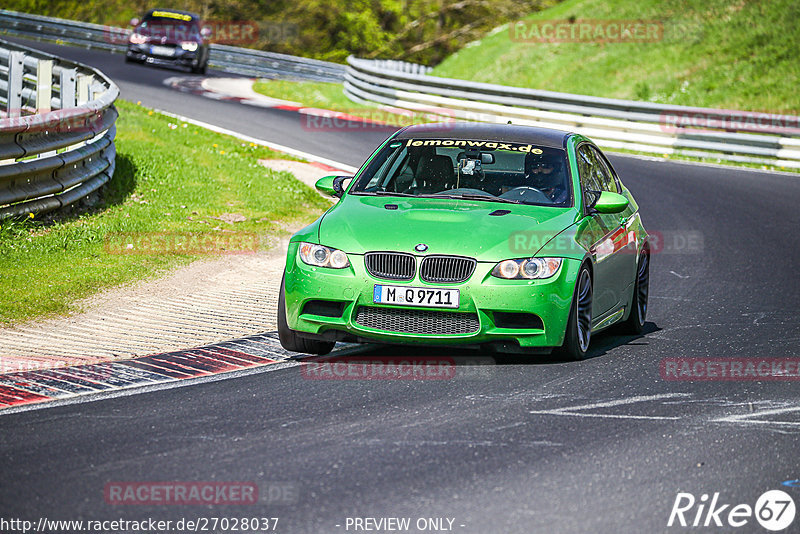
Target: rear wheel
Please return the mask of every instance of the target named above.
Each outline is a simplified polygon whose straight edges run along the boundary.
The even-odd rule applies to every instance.
[[[591,276],[588,266],[584,264],[580,270],[576,282],[574,295],[566,330],[564,342],[560,350],[561,354],[572,360],[582,360],[586,357],[591,339],[592,305],[593,290]]]
[[[621,329],[624,333],[633,334],[640,334],[643,330],[648,306],[649,286],[649,270],[650,258],[649,253],[645,248],[642,252],[637,263],[637,273],[633,293],[631,300],[631,310],[628,319],[621,325]]]
[[[298,332],[289,328],[286,317],[284,277],[282,277],[278,303],[277,318],[278,333],[280,342],[283,348],[290,351],[311,354],[321,355],[328,354],[333,348],[336,342],[331,342],[311,339],[302,337]]]

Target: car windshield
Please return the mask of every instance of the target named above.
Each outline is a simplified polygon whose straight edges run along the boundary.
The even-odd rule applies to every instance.
[[[193,22],[161,17],[151,17],[145,19],[136,30],[140,32],[155,37],[166,37],[167,39],[184,40],[197,40],[200,35],[200,30],[197,24]]]
[[[442,138],[438,139],[406,139],[390,141],[373,159],[350,190],[350,194],[447,198],[458,198],[481,201],[567,207],[572,205],[571,189],[564,150],[528,144],[493,141]]]

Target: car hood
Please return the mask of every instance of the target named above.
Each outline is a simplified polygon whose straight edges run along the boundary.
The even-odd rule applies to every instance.
[[[519,205],[494,202],[464,200],[346,195],[340,202],[325,214],[319,224],[319,243],[353,254],[362,254],[369,251],[401,251],[413,253],[416,245],[422,243],[428,246],[426,254],[447,254],[473,257],[481,261],[499,261],[510,258],[531,256],[550,239],[576,221],[575,209]],[[385,205],[395,205],[397,209],[387,209]],[[497,215],[498,210],[507,214]]]

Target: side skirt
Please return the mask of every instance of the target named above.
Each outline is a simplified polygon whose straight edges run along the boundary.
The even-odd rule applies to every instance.
[[[614,324],[619,321],[624,317],[627,306],[623,306],[609,315],[604,318],[602,318],[594,325],[592,329],[592,333],[594,333],[604,329]]]

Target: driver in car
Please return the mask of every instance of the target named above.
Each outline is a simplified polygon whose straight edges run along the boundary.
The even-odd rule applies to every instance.
[[[568,200],[568,194],[565,184],[565,175],[562,161],[558,158],[544,154],[538,155],[534,154],[530,154],[526,161],[526,168],[525,177],[528,184],[544,193],[554,204],[560,204]]]

